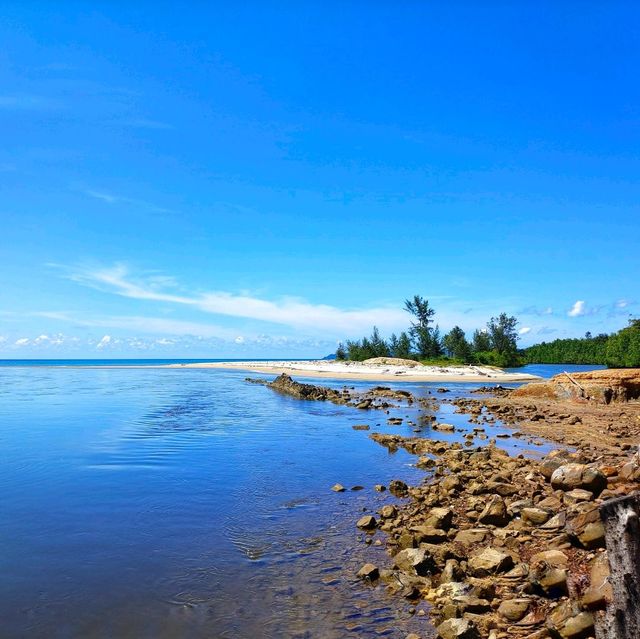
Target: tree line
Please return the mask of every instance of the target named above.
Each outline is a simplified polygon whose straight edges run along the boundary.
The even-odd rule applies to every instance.
[[[336,351],[336,359],[359,361],[377,357],[395,357],[420,361],[488,364],[503,367],[521,365],[517,345],[519,337],[516,327],[518,322],[516,318],[503,313],[490,319],[485,328],[476,330],[471,340],[467,340],[465,332],[457,325],[443,336],[434,320],[435,312],[427,300],[416,294],[412,299],[406,299],[404,308],[412,317],[409,328],[398,335],[393,334],[386,340],[382,338],[377,328],[373,328],[372,334],[359,340],[347,340],[344,344],[340,343]]]
[[[527,348],[522,351],[522,358],[525,363],[566,364],[602,364],[612,368],[619,367],[640,367],[640,319],[631,319],[628,326],[613,335],[601,334],[594,336],[590,333],[586,334],[584,338],[570,339],[558,339],[551,342],[543,342]]]

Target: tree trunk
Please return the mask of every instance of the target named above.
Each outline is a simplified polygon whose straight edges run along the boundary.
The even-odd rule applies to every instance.
[[[600,639],[640,639],[640,492],[628,496],[604,502],[600,508],[601,516],[605,526],[607,552],[610,566],[610,580],[613,591],[613,600],[608,606],[603,617],[597,620],[596,637]]]

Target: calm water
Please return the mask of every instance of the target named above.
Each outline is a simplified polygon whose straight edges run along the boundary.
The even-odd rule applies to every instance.
[[[0,367],[0,613],[2,638],[159,638],[406,636],[409,631],[429,636],[427,619],[409,615],[407,602],[361,584],[352,576],[365,560],[386,562],[383,548],[366,547],[353,522],[364,512],[371,512],[394,498],[374,492],[373,485],[397,478],[417,482],[425,475],[411,466],[413,458],[401,451],[392,455],[351,425],[367,422],[375,431],[411,433],[409,426],[389,427],[384,414],[291,399],[244,381],[245,373],[219,370],[29,367]],[[439,419],[465,426],[466,420],[442,404]],[[336,494],[329,489],[335,483],[365,486],[363,491]],[[458,384],[447,397],[467,393],[474,385]],[[413,384],[413,392],[427,394],[435,385]],[[396,414],[412,416],[406,408]],[[511,446],[527,446],[514,440]]]

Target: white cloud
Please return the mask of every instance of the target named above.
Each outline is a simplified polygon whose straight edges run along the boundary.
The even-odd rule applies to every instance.
[[[197,294],[175,294],[158,285],[157,278],[147,279],[132,278],[126,266],[119,264],[111,268],[79,270],[69,275],[70,279],[82,284],[134,299],[165,302],[191,307],[207,313],[262,321],[285,325],[293,328],[324,332],[331,331],[340,335],[368,332],[375,323],[383,332],[407,325],[408,315],[403,309],[387,307],[347,310],[324,304],[314,304],[297,298],[285,297],[277,301],[267,300],[245,294],[235,294],[222,291],[208,292]]]
[[[517,332],[521,335],[525,335],[532,331],[531,327],[523,327]]]
[[[234,340],[236,344],[242,344],[246,341],[245,340],[243,336],[240,336],[236,337],[235,340]]]
[[[616,302],[615,306],[620,309],[624,309],[628,307],[630,305],[629,304],[628,300],[622,299],[621,299]]]
[[[112,339],[110,335],[104,335],[101,340],[100,340],[96,346],[96,349],[102,349],[110,345]]]
[[[3,336],[0,336],[0,344],[2,344],[6,342],[7,340],[7,338]]]
[[[579,300],[574,303],[573,307],[569,310],[567,314],[571,317],[575,317],[582,316],[586,314],[586,304],[584,300]]]
[[[50,340],[49,335],[43,334],[34,339],[33,343],[37,345],[51,341]]]
[[[175,344],[175,340],[165,338],[161,338],[154,341],[155,344],[163,346],[166,346]]]
[[[28,338],[20,338],[15,341],[15,346],[19,346],[19,347],[27,345],[31,342],[30,341]]]

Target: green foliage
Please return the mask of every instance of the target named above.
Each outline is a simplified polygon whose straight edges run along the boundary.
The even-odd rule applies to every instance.
[[[482,329],[480,330],[476,330],[473,335],[472,346],[472,350],[474,353],[490,351],[491,349],[491,341],[487,329]]]
[[[438,327],[433,328],[431,325],[433,322],[432,318],[435,314],[435,310],[429,306],[429,301],[416,294],[412,300],[405,300],[405,310],[411,314],[414,318],[409,329],[409,333],[412,339],[412,344],[418,356],[424,358],[432,358],[442,355],[442,349]]]
[[[442,341],[445,353],[451,358],[464,362],[469,362],[473,361],[472,347],[466,339],[464,331],[456,325],[449,333],[445,335]]]
[[[608,338],[606,346],[605,363],[610,367],[640,367],[640,319],[629,321],[631,325]]]
[[[493,366],[501,368],[505,368],[521,366],[524,363],[520,357],[516,354],[509,354],[507,355],[498,353],[497,351],[492,350],[490,351],[481,351],[473,353],[473,361],[478,364]]]
[[[632,319],[627,327],[612,335],[600,334],[594,337],[589,331],[583,339],[559,339],[548,343],[544,342],[525,349],[522,353],[523,360],[527,363],[564,364],[605,364],[610,367],[640,367],[640,319]]]
[[[346,360],[347,358],[347,354],[344,346],[342,342],[340,342],[337,347],[335,355],[337,360]]]
[[[605,364],[609,336],[604,333],[592,338],[589,333],[589,337],[569,339],[558,339],[551,342],[544,342],[529,347],[522,352],[522,357],[525,363],[560,364]]]
[[[423,362],[441,365],[461,364],[475,362],[503,367],[520,365],[517,348],[516,318],[503,313],[489,321],[486,329],[475,331],[472,344],[467,340],[464,331],[457,325],[442,338],[438,324],[434,325],[435,310],[430,306],[428,300],[416,294],[412,299],[405,300],[405,309],[413,317],[408,330],[402,332],[397,336],[393,333],[387,342],[380,335],[378,329],[374,327],[371,336],[339,345],[336,355],[339,359],[343,357],[355,361],[361,361],[372,358],[389,356],[406,359],[417,359]]]
[[[399,334],[398,343],[394,350],[392,352],[392,356],[405,359],[411,359],[415,358],[414,354],[411,351],[411,341],[409,335],[404,331]]]
[[[491,350],[499,356],[498,359],[504,364],[496,364],[499,366],[514,366],[518,365],[517,347],[517,341],[519,337],[516,327],[518,322],[514,316],[509,316],[505,313],[501,313],[498,318],[492,317],[487,324],[488,333],[490,341]]]

